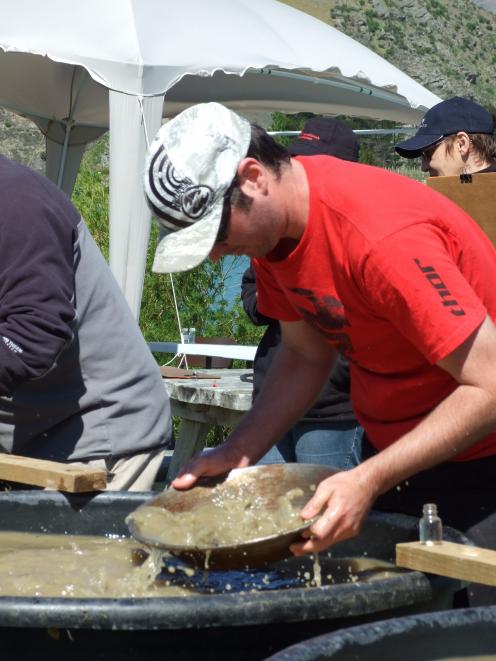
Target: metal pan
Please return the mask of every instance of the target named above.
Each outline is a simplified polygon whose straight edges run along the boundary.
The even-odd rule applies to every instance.
[[[298,524],[268,536],[244,540],[238,544],[178,545],[175,535],[173,543],[167,539],[167,529],[161,530],[159,535],[151,534],[143,520],[143,508],[159,508],[172,513],[189,512],[211,501],[214,496],[217,502],[224,496],[231,499],[235,493],[241,498],[256,494],[257,507],[262,511],[269,511],[275,508],[279,498],[292,489],[301,489],[301,494],[292,499],[293,506],[300,508],[311,498],[319,482],[339,471],[325,466],[297,463],[264,465],[232,470],[227,476],[201,479],[195,487],[186,491],[169,489],[131,513],[126,519],[131,535],[145,545],[165,550],[193,565],[215,569],[235,569],[261,567],[290,556],[289,545],[301,538],[301,532],[310,526],[315,519]]]

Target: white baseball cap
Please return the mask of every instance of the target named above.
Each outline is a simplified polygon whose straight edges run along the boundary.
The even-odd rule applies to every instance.
[[[146,160],[144,178],[145,193],[161,227],[167,233],[157,247],[152,270],[161,273],[169,273],[190,270],[202,262],[210,253],[217,237],[221,220],[225,194],[235,177],[238,165],[247,154],[251,137],[250,123],[219,103],[203,103],[188,108],[160,128],[150,147]]]

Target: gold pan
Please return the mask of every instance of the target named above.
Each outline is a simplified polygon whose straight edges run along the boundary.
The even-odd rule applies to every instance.
[[[131,535],[141,543],[165,550],[193,565],[215,569],[235,569],[261,567],[290,556],[289,545],[301,538],[301,532],[310,526],[315,520],[293,520],[292,524],[278,529],[276,534],[241,539],[235,543],[224,543],[218,540],[211,541],[202,539],[201,543],[178,543],[177,531],[172,531],[165,525],[157,531],[156,521],[160,522],[160,515],[151,511],[155,522],[154,527],[147,526],[147,519],[143,515],[150,512],[149,508],[157,508],[170,517],[183,513],[186,521],[191,513],[206,511],[213,500],[223,508],[235,499],[241,500],[253,513],[253,502],[261,516],[266,516],[277,509],[281,498],[291,492],[291,505],[299,511],[313,495],[319,482],[337,472],[337,469],[320,465],[291,463],[255,466],[241,469],[234,469],[224,476],[213,478],[202,478],[193,489],[185,491],[169,489],[146,503],[130,514],[126,519]],[[194,524],[201,527],[213,523],[200,519]],[[243,517],[243,505],[237,510]]]

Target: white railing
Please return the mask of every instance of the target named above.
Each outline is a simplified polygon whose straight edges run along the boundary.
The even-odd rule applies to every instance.
[[[155,352],[206,356],[253,361],[257,346],[237,345],[204,344],[196,343],[158,342],[148,342],[149,351]]]

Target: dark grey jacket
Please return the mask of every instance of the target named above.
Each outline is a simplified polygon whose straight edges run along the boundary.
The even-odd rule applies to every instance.
[[[0,156],[0,451],[56,460],[71,460],[123,456],[165,445],[170,435],[170,408],[159,371],[123,296],[105,261],[76,210],[62,192],[40,175]]]

